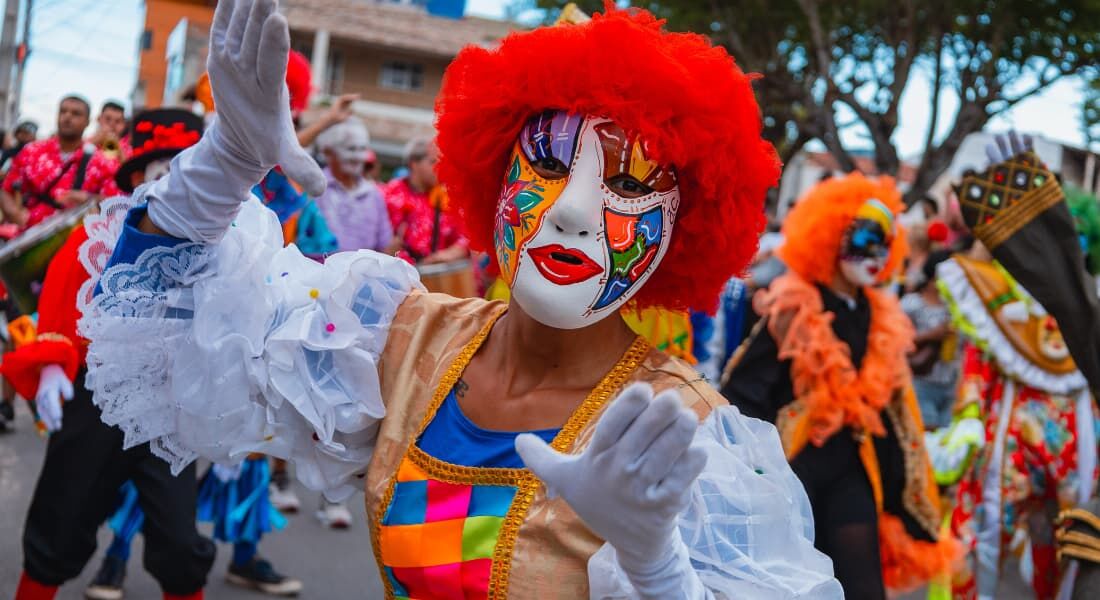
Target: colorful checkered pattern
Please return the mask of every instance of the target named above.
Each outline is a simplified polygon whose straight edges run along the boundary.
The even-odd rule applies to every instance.
[[[478,600],[487,598],[493,551],[502,524],[516,492],[513,486],[455,484],[434,480],[406,457],[399,470],[393,496],[380,527],[380,549],[386,574],[397,598],[413,600],[435,598]]]

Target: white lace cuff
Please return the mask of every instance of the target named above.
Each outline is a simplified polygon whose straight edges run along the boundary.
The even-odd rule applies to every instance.
[[[679,528],[692,565],[707,592],[717,599],[785,599],[790,598],[843,599],[843,591],[834,576],[831,560],[813,547],[814,532],[811,508],[803,487],[788,465],[775,428],[768,423],[741,415],[734,406],[716,408],[701,425],[693,444],[707,450],[707,465],[694,485],[689,506],[680,516]],[[603,600],[638,597],[609,544],[605,544],[588,562],[590,598]]]
[[[81,334],[89,340],[87,387],[92,390],[103,420],[124,430],[126,447],[149,442],[154,453],[170,463],[175,473],[200,455],[214,462],[232,463],[255,451],[293,461],[302,483],[335,499],[352,494],[369,462],[378,424],[384,413],[376,366],[395,312],[411,290],[420,286],[415,270],[403,261],[369,251],[335,254],[322,265],[302,256],[294,246],[284,248],[276,216],[253,199],[248,201],[222,241],[213,246],[191,243],[145,250],[133,264],[118,264],[99,274],[121,232],[129,199],[109,200],[100,216],[88,220],[89,239],[80,255],[93,277],[81,292]],[[98,281],[102,293],[93,294]]]

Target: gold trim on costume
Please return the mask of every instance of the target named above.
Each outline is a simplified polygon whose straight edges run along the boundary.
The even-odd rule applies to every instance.
[[[1024,195],[1020,200],[997,213],[994,219],[987,223],[983,223],[974,227],[974,233],[991,250],[995,249],[1045,210],[1061,201],[1065,197],[1055,177],[1050,177],[1041,187]]]
[[[1060,561],[1063,557],[1067,557],[1091,562],[1100,564],[1100,551],[1092,550],[1093,549],[1077,546],[1066,546],[1057,550],[1057,559]]]
[[[1100,531],[1100,518],[1089,511],[1081,508],[1072,508],[1062,511],[1058,516],[1058,523],[1064,523],[1068,520],[1075,520],[1082,521],[1098,531]]]
[[[519,531],[541,483],[537,477],[527,469],[469,467],[446,462],[431,456],[417,447],[416,442],[429,424],[476,352],[484,342],[496,321],[505,312],[502,307],[462,349],[442,377],[422,420],[411,439],[405,457],[435,480],[458,484],[515,486],[517,491],[501,526],[493,553],[488,592],[488,599],[504,599],[507,595],[512,556]],[[573,413],[549,445],[560,453],[569,450],[582,430],[637,368],[650,350],[650,344],[640,335]],[[386,575],[380,544],[382,522],[392,500],[399,472],[395,470],[373,517],[372,541],[387,600],[394,597],[392,585]]]

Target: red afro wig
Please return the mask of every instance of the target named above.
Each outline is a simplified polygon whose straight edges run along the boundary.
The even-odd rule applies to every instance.
[[[785,240],[777,252],[787,267],[806,280],[826,285],[831,284],[837,269],[837,263],[846,230],[863,204],[872,197],[880,201],[894,214],[895,231],[887,263],[880,275],[880,281],[884,281],[894,274],[908,253],[908,247],[904,231],[896,219],[905,208],[892,177],[869,178],[856,171],[843,177],[830,178],[816,185],[800,199],[787,215],[782,230]]]
[[[778,180],[780,163],[773,147],[761,138],[761,116],[751,88],[751,77],[743,73],[724,49],[712,46],[703,35],[663,32],[663,22],[644,10],[617,10],[609,3],[605,14],[596,14],[588,23],[547,27],[507,36],[496,49],[466,47],[447,70],[436,106],[440,162],[437,171],[451,198],[465,218],[472,247],[483,251],[492,249],[494,217],[508,157],[523,124],[531,115],[550,109],[608,118],[645,141],[653,159],[675,167],[682,197],[669,248],[657,270],[633,299],[637,307],[661,306],[676,309],[712,309],[726,280],[742,271],[754,253],[765,219],[763,208],[766,193]]]
[[[286,80],[289,92],[291,109],[294,114],[298,114],[308,108],[313,89],[311,67],[309,61],[299,52],[291,50],[288,57]]]

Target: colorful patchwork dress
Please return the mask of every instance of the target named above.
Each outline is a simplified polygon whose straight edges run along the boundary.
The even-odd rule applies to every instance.
[[[516,432],[486,431],[462,416],[456,383],[507,304],[424,293],[413,268],[402,260],[367,251],[338,253],[321,264],[305,259],[293,245],[284,248],[277,219],[256,201],[248,201],[221,243],[209,246],[141,234],[134,228],[144,210],[106,210],[90,229],[90,245],[113,249],[112,263],[97,278],[102,292],[84,306],[83,330],[89,339],[90,380],[106,420],[119,425],[133,443],[148,442],[178,470],[199,456],[227,463],[255,452],[291,459],[302,482],[336,500],[364,488],[375,558],[388,598],[628,598],[634,593],[610,546],[590,531],[561,497],[551,497],[513,451]],[[812,514],[803,489],[787,464],[774,427],[742,416],[690,368],[638,338],[559,430],[535,431],[559,451],[577,453],[585,447],[602,412],[624,386],[640,380],[659,390],[675,388],[702,420],[694,441],[709,459],[679,520],[680,532],[703,584],[719,598],[840,598],[829,560],[813,548]]]
[[[1097,478],[1097,414],[1087,383],[1069,356],[1057,324],[999,265],[958,256],[941,264],[938,270],[939,286],[951,311],[955,327],[966,341],[955,413],[976,408],[985,424],[986,445],[960,483],[950,526],[972,552],[968,570],[955,578],[955,597],[989,596],[995,592],[1001,565],[1011,550],[1021,554],[1022,571],[1039,598],[1054,598],[1060,575],[1053,544],[1053,516],[1059,508],[1073,507],[1091,497]]]

